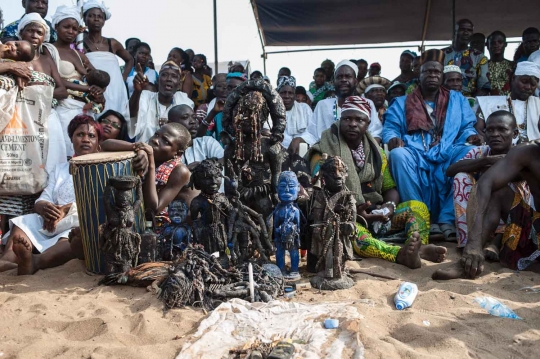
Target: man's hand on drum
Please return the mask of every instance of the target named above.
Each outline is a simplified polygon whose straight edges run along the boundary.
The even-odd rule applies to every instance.
[[[154,162],[153,155],[153,151],[152,147],[145,143],[139,142],[133,144],[135,153],[136,151],[136,156],[133,160],[132,164],[134,169],[140,176],[143,176],[147,173],[149,165]]]

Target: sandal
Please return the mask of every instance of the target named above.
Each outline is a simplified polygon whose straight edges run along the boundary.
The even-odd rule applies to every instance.
[[[452,242],[456,242],[457,240],[457,232],[455,226],[451,224],[440,224],[440,226],[439,226],[441,230],[444,235],[446,241]]]
[[[433,235],[441,235],[444,233],[441,230],[441,229],[438,224],[431,224],[430,229],[430,236]]]

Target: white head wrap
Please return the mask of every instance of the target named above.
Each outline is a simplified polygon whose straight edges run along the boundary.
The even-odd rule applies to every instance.
[[[533,62],[528,61],[524,61],[519,63],[518,62],[515,72],[515,76],[520,76],[524,75],[529,76],[533,76],[537,78],[538,79],[540,79],[540,65],[537,64]]]
[[[536,63],[536,64],[540,65],[540,50],[536,50],[538,51],[533,52],[529,57],[527,61]]]
[[[23,16],[20,21],[18,27],[16,35],[19,39],[22,39],[20,34],[26,26],[32,23],[36,23],[43,26],[45,31],[44,42],[49,42],[50,38],[50,29],[48,25],[39,13],[30,13]]]
[[[449,73],[453,73],[453,72],[462,74],[460,67],[455,65],[446,65],[444,68],[444,74]]]
[[[353,70],[355,73],[355,77],[359,76],[358,75],[358,69],[357,65],[352,62],[348,60],[341,60],[343,61],[339,62],[335,68],[334,74],[337,73],[338,69],[343,66],[348,66],[353,69]]]
[[[94,8],[98,8],[102,10],[105,14],[105,20],[109,20],[110,19],[112,15],[109,10],[105,5],[106,4],[102,1],[100,4],[97,0],[88,0],[83,6],[83,14],[87,12],[89,10]]]
[[[307,96],[311,99],[309,100],[313,102],[314,98],[313,94],[309,91],[306,91]]]
[[[375,88],[380,88],[385,89],[386,92],[386,87],[382,85],[378,84],[372,84],[370,85],[365,89],[364,94],[366,94],[371,90]]]
[[[52,17],[52,25],[54,29],[61,21],[69,18],[73,18],[78,22],[79,26],[83,26],[84,24],[82,20],[80,8],[73,6],[69,6],[64,5],[57,7],[55,14]]]

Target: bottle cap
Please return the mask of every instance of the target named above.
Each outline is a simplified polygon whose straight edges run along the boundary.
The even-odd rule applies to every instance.
[[[396,305],[396,309],[401,310],[405,309],[406,307],[406,303],[402,301],[398,301],[394,304]]]

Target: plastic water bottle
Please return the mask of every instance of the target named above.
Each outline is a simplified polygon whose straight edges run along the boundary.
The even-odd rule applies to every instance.
[[[490,314],[498,317],[516,319],[521,320],[522,318],[518,316],[508,307],[500,302],[496,299],[491,297],[476,297],[473,302],[476,302]]]
[[[396,304],[396,309],[401,310],[405,309],[411,306],[415,299],[418,293],[418,289],[416,284],[407,282],[401,284],[395,296],[394,300],[395,306]]]

